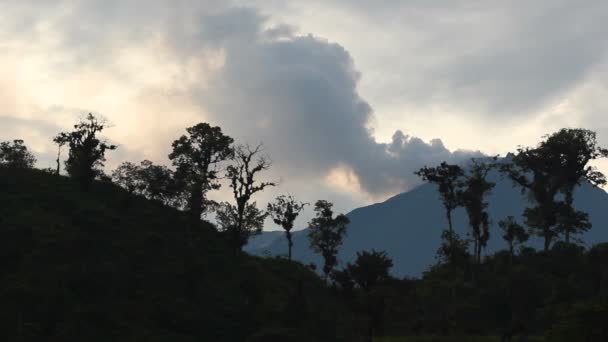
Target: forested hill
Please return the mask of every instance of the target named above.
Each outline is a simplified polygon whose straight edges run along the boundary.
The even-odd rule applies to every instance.
[[[356,209],[346,215],[351,219],[339,256],[342,263],[351,262],[355,259],[357,251],[374,249],[386,251],[395,264],[391,272],[397,276],[418,276],[436,262],[436,252],[441,243],[441,231],[447,227],[445,212],[435,185],[427,183],[380,203]],[[525,207],[530,205],[526,196],[509,180],[502,177],[495,170],[489,177],[497,184],[488,197],[490,225],[490,237],[485,253],[489,254],[508,248],[497,222],[510,215],[518,218],[519,222],[525,222],[522,216]],[[584,246],[590,247],[595,244],[608,241],[608,195],[605,191],[587,183],[577,189],[574,196],[576,209],[589,213],[589,218],[594,227],[580,237]],[[271,232],[259,237],[253,237],[245,250],[258,255],[286,255],[287,245],[284,235]],[[293,254],[295,259],[305,263],[320,263],[321,259],[310,249],[306,229],[294,234]],[[464,209],[460,208],[454,212],[454,228],[461,236],[466,237],[469,230],[467,215]],[[542,250],[541,239],[531,239],[526,244]]]
[[[234,252],[208,223],[190,225],[183,213],[137,196],[131,195],[113,184],[96,182],[88,192],[83,192],[74,180],[36,170],[0,169],[0,309],[0,329],[3,341],[251,341],[265,340],[270,335],[290,341],[317,341],[340,340],[340,326],[348,326],[349,334],[353,333],[351,324],[338,324],[340,305],[327,305],[333,301],[319,278],[306,267],[278,259],[262,259]]]

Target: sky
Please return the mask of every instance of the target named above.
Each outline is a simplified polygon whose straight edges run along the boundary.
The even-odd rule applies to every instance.
[[[171,0],[0,0],[0,140],[23,138],[39,159],[39,167],[53,167],[56,149],[51,140],[56,133],[70,128],[83,114],[90,112],[103,116],[114,125],[103,134],[120,148],[108,155],[108,171],[123,161],[151,160],[167,165],[171,142],[186,132],[185,128],[202,121],[219,126],[239,143],[263,144],[274,164],[263,180],[279,181],[279,186],[258,196],[257,202],[263,206],[276,195],[289,193],[308,203],[323,198],[335,203],[337,212],[384,200],[421,183],[412,172],[425,165],[434,165],[442,161],[459,162],[475,156],[505,154],[520,146],[534,146],[543,136],[566,126],[595,129],[600,143],[608,147],[608,55],[608,3],[601,0],[578,2],[559,0],[520,1],[392,0]],[[223,190],[213,195],[218,200],[230,200],[230,193]],[[312,214],[310,209],[297,224],[302,227]],[[597,162],[600,169],[608,173],[608,162]]]

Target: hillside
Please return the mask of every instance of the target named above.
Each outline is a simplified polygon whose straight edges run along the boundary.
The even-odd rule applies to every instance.
[[[352,220],[338,258],[344,263],[354,260],[357,251],[373,249],[386,251],[394,262],[393,274],[397,276],[418,276],[429,268],[435,261],[436,251],[440,243],[441,230],[447,227],[447,220],[435,186],[427,183],[380,203],[356,209],[346,215]],[[507,247],[498,228],[497,222],[509,215],[521,218],[524,208],[528,205],[526,197],[507,180],[495,173],[491,176],[497,184],[488,200],[490,217],[492,222],[490,239],[486,253],[490,254]],[[608,195],[604,190],[585,184],[575,192],[575,208],[589,213],[593,228],[581,238],[587,247],[597,243],[608,241]],[[260,255],[286,255],[287,245],[283,235],[272,232],[255,238],[246,249],[250,253]],[[310,250],[306,230],[302,230],[294,233],[294,258],[304,263],[320,263],[320,258]],[[455,228],[462,236],[466,236],[468,227],[466,214],[462,208],[455,211],[454,222]],[[539,241],[533,239],[528,243],[536,247],[540,247]]]
[[[68,178],[51,175],[35,170],[0,170],[0,307],[0,329],[4,341],[267,341],[271,335],[286,341],[352,340],[352,327],[341,330],[341,317],[339,304],[327,305],[333,301],[322,282],[307,267],[277,259],[262,259],[231,251],[210,224],[203,222],[194,226],[187,223],[181,212],[127,193],[112,184],[96,183],[89,193],[84,193]]]

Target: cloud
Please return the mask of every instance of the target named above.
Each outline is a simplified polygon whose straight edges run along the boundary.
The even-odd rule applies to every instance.
[[[427,116],[434,112],[438,121],[444,112],[458,112],[462,119],[492,121],[499,117],[511,126],[532,116],[553,105],[586,79],[606,57],[605,23],[608,19],[608,4],[600,0],[573,3],[565,0],[519,1],[491,1],[477,2],[454,0],[427,1],[311,0],[304,6],[292,1],[291,13],[289,7],[276,10],[296,20],[306,28],[334,36],[348,46],[366,72],[363,87],[367,95],[383,109],[412,112]],[[296,13],[306,11],[317,15],[300,16]]]
[[[273,27],[267,28],[265,18],[250,9],[237,7],[203,21],[201,30],[207,38],[205,44],[215,39],[224,52],[224,63],[213,81],[213,87],[198,90],[195,94],[209,111],[210,120],[221,125],[228,133],[251,143],[264,142],[281,172],[287,177],[321,177],[337,170],[348,170],[348,178],[357,184],[353,187],[373,196],[384,195],[410,188],[419,182],[413,174],[414,170],[428,163],[459,160],[471,156],[464,152],[453,154],[438,140],[427,143],[418,138],[406,136],[398,130],[390,144],[376,142],[369,124],[373,116],[372,107],[358,95],[357,86],[360,76],[348,51],[340,45],[311,35],[297,35],[286,29],[279,36]]]
[[[109,168],[122,161],[148,159],[166,164],[171,142],[184,132],[184,128],[204,120],[220,126],[239,142],[263,143],[274,162],[267,179],[282,180],[280,187],[256,197],[260,205],[278,193],[290,192],[307,203],[323,197],[336,203],[337,210],[344,211],[411,188],[420,182],[412,173],[420,167],[445,161],[457,163],[480,153],[447,147],[481,148],[491,153],[506,153],[520,144],[534,146],[541,136],[563,127],[588,127],[598,130],[599,140],[607,146],[608,127],[603,123],[608,93],[605,35],[608,5],[595,0],[575,5],[565,1],[510,2],[350,0],[306,1],[133,0],[117,1],[85,0],[56,1],[0,2],[0,140],[23,137],[38,154],[42,167],[53,166],[55,150],[49,138],[68,127],[84,112],[104,114],[115,126],[104,134],[121,148],[108,156]],[[216,196],[229,200],[230,194],[224,191]]]

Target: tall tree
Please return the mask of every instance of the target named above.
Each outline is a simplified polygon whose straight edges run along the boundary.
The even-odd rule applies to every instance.
[[[227,231],[234,247],[239,249],[247,243],[250,235],[258,230],[256,224],[251,225],[251,217],[258,217],[252,222],[262,222],[266,215],[256,208],[255,204],[249,203],[253,195],[264,190],[265,188],[275,186],[277,183],[271,182],[258,181],[256,178],[260,173],[269,169],[271,165],[271,161],[263,154],[262,145],[257,145],[254,149],[247,145],[239,145],[234,150],[233,164],[227,167],[226,176],[230,182],[230,186],[232,190],[235,201],[235,205],[223,205],[224,209],[232,212],[230,216],[234,217],[234,224],[224,227]]]
[[[460,180],[464,173],[463,169],[459,166],[442,162],[438,167],[425,167],[414,173],[425,181],[436,184],[438,188],[446,213],[446,217],[448,222],[448,231],[442,234],[442,238],[448,238],[448,252],[451,253],[450,258],[455,258],[456,249],[456,243],[459,238],[453,229],[452,216],[453,211],[461,204],[459,193],[459,188]]]
[[[28,151],[27,146],[25,145],[23,140],[16,139],[11,142],[7,141],[3,142],[0,142],[0,168],[11,168],[26,169],[33,168],[35,163],[36,163],[36,159],[32,153]]]
[[[317,253],[321,254],[324,260],[323,272],[326,280],[328,276],[337,263],[338,248],[341,245],[346,234],[346,229],[350,221],[345,215],[340,214],[335,217],[332,209],[333,204],[325,200],[320,200],[315,203],[315,210],[316,215],[309,223],[309,232],[308,236],[311,248]]]
[[[293,244],[291,231],[294,226],[294,222],[307,203],[298,202],[291,195],[287,196],[283,195],[278,197],[277,197],[273,203],[269,203],[267,207],[267,211],[273,220],[274,223],[282,227],[285,231],[288,244],[288,259],[292,260],[292,250]]]
[[[568,242],[573,233],[584,231],[590,228],[585,213],[577,211],[573,208],[573,193],[576,186],[585,180],[597,185],[601,185],[607,183],[604,175],[587,164],[592,160],[602,157],[608,156],[608,151],[598,147],[594,132],[580,129],[563,129],[549,136],[535,148],[519,148],[511,164],[504,164],[501,169],[514,183],[522,187],[522,191],[527,191],[535,206],[527,208],[524,213],[526,223],[536,235],[543,237],[546,252],[555,238],[563,233]],[[564,201],[560,202],[556,197],[560,192],[564,193]]]
[[[499,169],[505,174],[517,185],[521,187],[523,193],[527,193],[534,206],[526,208],[524,214],[527,224],[533,233],[544,239],[544,250],[547,251],[557,234],[554,227],[557,223],[557,213],[559,206],[556,196],[563,185],[556,173],[561,165],[559,156],[549,150],[540,147],[534,148],[518,148],[518,152],[512,159],[511,163],[503,163]]]
[[[515,246],[520,245],[527,241],[529,237],[523,226],[521,226],[513,216],[509,216],[504,219],[499,221],[499,226],[503,233],[503,239],[507,242],[511,258],[514,256],[514,252]]]
[[[172,143],[173,150],[169,157],[176,169],[175,176],[188,194],[188,209],[192,219],[198,221],[206,210],[206,198],[208,191],[219,189],[218,176],[218,164],[227,160],[233,156],[233,138],[223,134],[220,127],[213,127],[206,123],[200,123],[186,129],[188,135],[183,135]]]
[[[591,228],[587,214],[576,210],[573,206],[574,189],[585,181],[597,186],[606,185],[606,178],[604,174],[588,163],[594,160],[608,157],[608,149],[599,147],[595,132],[584,129],[568,129],[564,128],[549,136],[540,146],[560,158],[560,166],[556,171],[563,185],[561,190],[564,194],[564,205],[560,210],[558,217],[558,232],[564,235],[566,242],[570,242],[571,235],[586,231]]]
[[[462,204],[466,210],[468,217],[474,244],[474,254],[478,265],[481,261],[481,251],[487,244],[490,237],[489,228],[489,216],[487,210],[488,204],[485,199],[494,187],[495,183],[487,180],[488,173],[494,168],[495,164],[473,159],[467,169],[466,174],[461,182],[462,190],[458,190],[458,195]]]
[[[62,145],[67,144],[69,147],[69,156],[65,163],[68,174],[73,177],[79,180],[82,186],[87,189],[95,178],[103,174],[103,168],[105,160],[105,153],[109,150],[115,150],[118,146],[110,144],[105,140],[97,136],[107,127],[106,121],[89,113],[86,117],[76,124],[71,132],[61,132],[53,139],[57,144]]]

